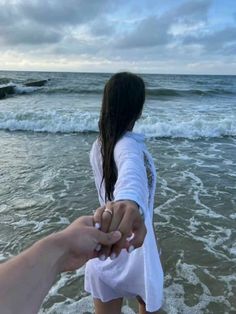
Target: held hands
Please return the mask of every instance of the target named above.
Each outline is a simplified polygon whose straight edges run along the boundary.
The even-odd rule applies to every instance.
[[[53,240],[56,244],[60,253],[61,258],[60,258],[58,266],[59,272],[67,271],[71,271],[75,270],[80,267],[86,262],[90,259],[98,256],[98,253],[95,249],[99,244],[108,246],[112,245],[116,242],[121,238],[121,233],[118,231],[114,232],[104,233],[98,229],[94,228],[94,221],[93,216],[85,216],[77,219],[65,229],[55,235]]]
[[[101,207],[97,209],[94,216],[84,216],[76,220],[65,229],[60,232],[55,234],[50,237],[54,248],[56,247],[57,255],[60,256],[57,267],[59,272],[68,271],[72,271],[80,267],[91,258],[98,257],[102,260],[105,260],[109,255],[111,259],[116,258],[124,247],[129,252],[131,252],[142,245],[146,234],[146,228],[136,203],[132,201],[119,201],[115,202],[108,202],[105,207]]]
[[[140,214],[138,207],[136,203],[132,201],[117,201],[115,202],[108,202],[105,207],[101,207],[97,209],[94,215],[95,227],[100,230],[104,232],[120,231],[122,235],[119,241],[112,245],[98,245],[96,249],[98,253],[100,260],[105,260],[109,255],[111,259],[115,259],[120,253],[123,248],[126,248],[129,253],[130,253],[136,248],[140,247],[143,243],[144,239],[146,235],[146,228],[143,220]]]

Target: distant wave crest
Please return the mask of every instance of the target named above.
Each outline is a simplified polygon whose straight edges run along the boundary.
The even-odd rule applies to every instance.
[[[192,89],[184,90],[178,89],[160,88],[157,88],[153,89],[147,89],[147,94],[153,96],[158,96],[177,97],[196,96],[213,96],[222,94],[223,95],[233,94],[233,91],[231,91],[224,89],[220,89],[218,88],[206,90],[196,89]]]
[[[4,81],[7,83],[3,86],[14,86],[14,94],[26,94],[35,92],[39,93],[48,94],[77,94],[92,95],[90,94],[98,95],[102,95],[104,89],[100,86],[90,86],[87,88],[83,88],[79,86],[65,86],[67,87],[59,86],[49,86],[49,85],[41,87],[30,87],[19,84],[13,84],[12,82],[8,82]],[[213,97],[217,95],[232,95],[236,93],[236,91],[224,89],[225,88],[205,89],[207,90],[201,89],[182,89],[160,88],[146,88],[146,93],[148,96],[164,98],[168,97],[168,98],[172,97],[205,96],[211,96]]]
[[[229,90],[216,88],[216,89],[207,90],[195,89],[181,90],[181,89],[159,88],[146,88],[146,94],[150,96],[163,97],[176,97],[199,96],[210,96],[221,95],[219,94],[225,95],[234,94],[234,92]],[[76,94],[90,94],[101,95],[103,92],[103,88],[96,86],[98,87],[83,88],[72,86],[70,87],[47,87],[39,90],[39,92],[50,94],[58,93],[69,94],[73,93]]]
[[[98,122],[99,114],[94,112],[83,112],[77,111],[69,116],[66,112],[56,111],[41,112],[29,111],[16,113],[8,112],[0,113],[0,129],[4,130],[15,131],[50,132],[48,133],[69,133],[98,132]],[[233,118],[223,118],[216,120],[206,120],[206,118],[195,117],[187,121],[159,121],[157,118],[146,115],[136,126],[136,131],[144,133],[148,137],[153,137],[188,138],[193,139],[203,137],[211,137],[236,136],[236,120]]]

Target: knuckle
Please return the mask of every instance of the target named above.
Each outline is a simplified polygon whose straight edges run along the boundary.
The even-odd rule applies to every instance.
[[[102,216],[102,221],[108,223],[110,220],[110,215],[106,213],[105,212]]]
[[[125,207],[127,207],[125,202],[124,201],[120,203],[120,208],[123,210],[127,208]]]
[[[103,210],[103,208],[99,208],[95,210],[95,215],[96,215],[100,216]]]
[[[144,241],[138,240],[134,242],[133,243],[134,247],[137,248],[142,246],[143,242]]]
[[[124,210],[126,207],[126,205],[124,201],[117,201],[114,206],[115,206],[115,209],[120,211],[124,211]]]

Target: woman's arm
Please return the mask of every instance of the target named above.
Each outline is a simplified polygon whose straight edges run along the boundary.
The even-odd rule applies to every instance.
[[[144,213],[148,205],[148,199],[149,195],[146,169],[144,163],[144,154],[142,149],[140,145],[137,141],[133,139],[128,137],[118,142],[115,148],[114,153],[114,157],[117,168],[118,173],[118,177],[115,185],[114,192],[114,201],[125,200],[130,200],[138,204]]]
[[[139,143],[135,140],[131,138],[125,137],[117,143],[114,152],[114,157],[118,172],[118,177],[115,185],[114,194],[114,202],[108,202],[105,206],[113,212],[112,217],[108,212],[104,212],[104,208],[101,208],[96,211],[94,218],[97,223],[101,225],[101,230],[105,231],[119,230],[122,234],[122,238],[111,248],[102,248],[99,255],[100,255],[102,260],[109,256],[113,258],[119,255],[122,248],[126,247],[129,252],[136,248],[141,246],[144,240],[146,233],[146,228],[143,220],[140,214],[139,209],[140,207],[144,215],[147,208],[149,195],[146,169],[144,163],[144,155]],[[136,236],[128,243],[127,239],[133,232]]]

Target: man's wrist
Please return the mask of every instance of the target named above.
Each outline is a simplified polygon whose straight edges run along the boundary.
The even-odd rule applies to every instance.
[[[47,259],[50,264],[50,267],[55,270],[56,274],[62,271],[64,263],[64,261],[67,255],[67,251],[66,240],[63,232],[59,232],[48,236],[44,239],[39,242],[40,247],[41,245],[42,254],[45,254],[45,259]]]

